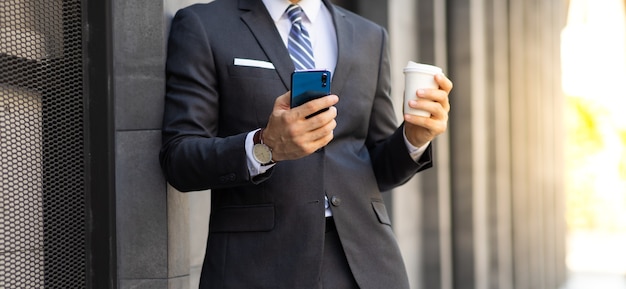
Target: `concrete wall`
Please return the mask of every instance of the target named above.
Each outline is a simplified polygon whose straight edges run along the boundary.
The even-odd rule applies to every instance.
[[[560,149],[561,145],[558,34],[563,23],[564,3],[558,0],[505,1],[491,0],[450,1],[418,0],[379,1],[373,6],[370,1],[348,1],[362,14],[388,27],[391,39],[393,83],[399,118],[403,76],[400,70],[409,59],[439,65],[455,82],[449,132],[436,140],[436,166],[392,193],[393,222],[414,288],[557,288],[564,277],[564,235]],[[166,185],[158,166],[158,155],[164,87],[165,43],[171,17],[178,8],[200,1],[166,0],[162,2],[140,0],[136,1],[113,1],[114,80],[116,131],[116,204],[119,288],[195,288],[204,250],[210,192],[180,194]]]
[[[181,240],[170,240],[168,224],[169,209],[166,187],[158,165],[158,156],[164,87],[164,29],[163,4],[156,1],[141,0],[137,1],[112,1],[112,7],[115,113],[115,135],[117,247],[118,288],[188,288],[188,279],[178,275],[178,264],[169,263],[169,254],[173,247],[185,240],[186,236],[180,235]]]

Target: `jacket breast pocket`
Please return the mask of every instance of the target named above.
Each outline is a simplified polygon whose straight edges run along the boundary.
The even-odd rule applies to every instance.
[[[383,224],[390,225],[391,227],[391,222],[387,212],[386,207],[384,203],[380,201],[373,201],[372,204],[373,209],[380,223]]]
[[[251,78],[274,79],[279,79],[278,72],[274,69],[264,68],[260,67],[246,66],[232,65],[232,64],[228,66],[228,76],[235,78]]]
[[[275,218],[274,204],[261,204],[259,205],[237,206],[232,206],[219,208],[211,213],[210,222],[210,233],[225,232],[263,232],[270,231],[274,228]]]

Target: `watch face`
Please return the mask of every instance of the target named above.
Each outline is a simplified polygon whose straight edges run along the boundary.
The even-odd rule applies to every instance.
[[[257,161],[262,164],[266,164],[270,163],[272,159],[272,155],[271,151],[267,145],[263,144],[255,144],[253,147],[253,156],[256,160]]]

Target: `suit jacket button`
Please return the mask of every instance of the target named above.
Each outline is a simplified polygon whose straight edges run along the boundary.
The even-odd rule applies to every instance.
[[[335,196],[334,195],[331,199],[331,204],[334,206],[339,206],[341,203],[341,199],[339,197]]]

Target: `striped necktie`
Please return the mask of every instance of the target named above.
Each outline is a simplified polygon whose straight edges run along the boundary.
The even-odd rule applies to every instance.
[[[288,39],[288,50],[294,63],[296,70],[314,69],[315,65],[313,55],[313,51],[309,35],[302,23],[302,16],[303,12],[300,6],[296,4],[291,4],[287,9],[287,15],[292,24]]]

